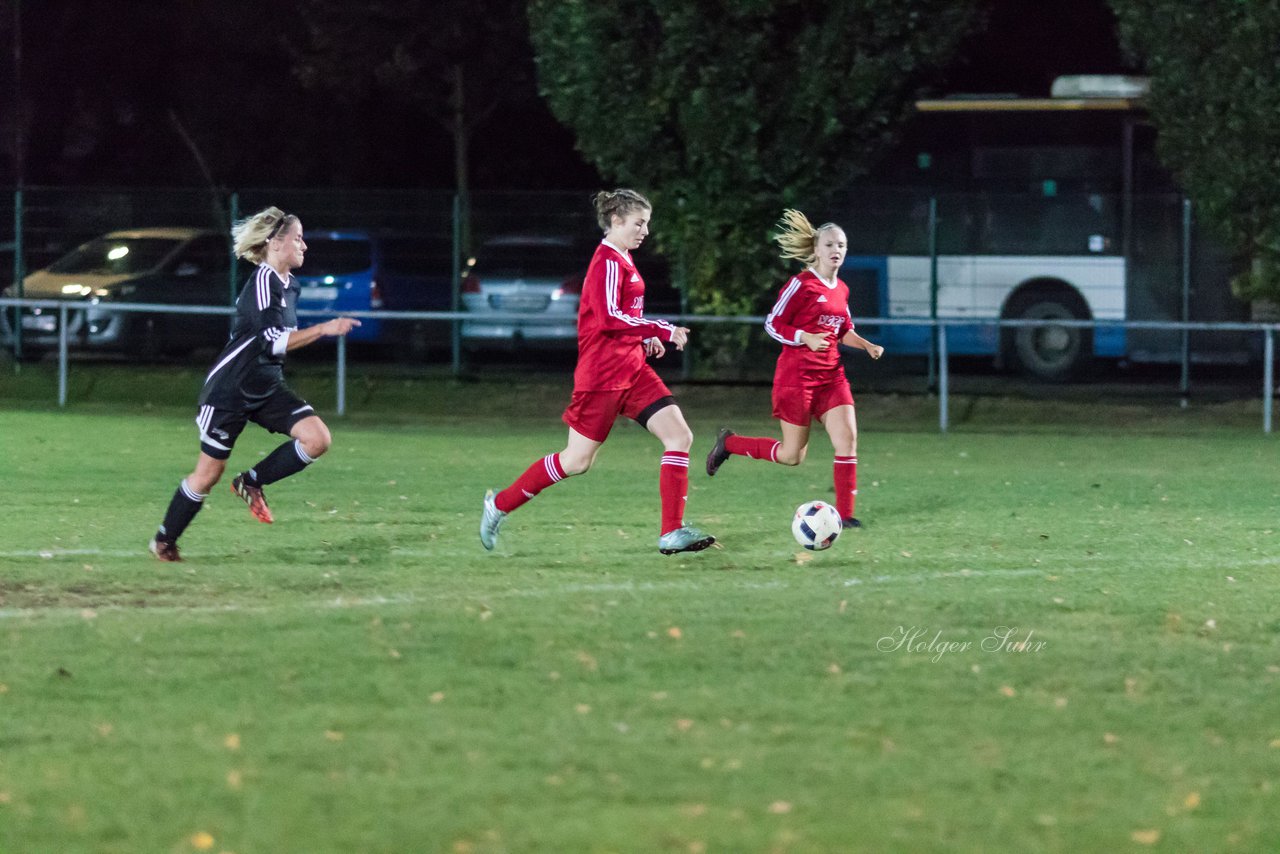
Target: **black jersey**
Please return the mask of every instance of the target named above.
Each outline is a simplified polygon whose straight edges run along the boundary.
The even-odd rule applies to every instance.
[[[290,273],[283,279],[268,265],[262,263],[245,285],[236,301],[237,313],[229,341],[207,376],[198,403],[228,410],[250,408],[266,399],[283,384],[283,363],[289,334],[297,329],[298,282]]]

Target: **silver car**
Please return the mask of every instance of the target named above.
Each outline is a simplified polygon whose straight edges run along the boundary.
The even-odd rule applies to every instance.
[[[518,346],[544,346],[554,348],[575,348],[577,340],[577,316],[583,277],[595,246],[563,236],[509,235],[487,239],[464,269],[461,293],[463,309],[474,317],[463,322],[461,331],[462,343],[469,350],[512,348]]]

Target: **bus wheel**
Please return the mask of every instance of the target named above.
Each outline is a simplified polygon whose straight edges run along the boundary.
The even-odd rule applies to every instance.
[[[1018,327],[1013,329],[1011,353],[1018,366],[1026,375],[1042,381],[1063,382],[1077,374],[1087,361],[1092,350],[1092,333],[1087,328],[1047,325],[1034,327]],[[1023,320],[1086,319],[1056,297],[1048,296],[1031,300],[1011,316]]]

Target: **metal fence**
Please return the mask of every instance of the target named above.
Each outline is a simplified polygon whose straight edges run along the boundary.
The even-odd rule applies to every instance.
[[[1065,254],[1125,269],[1115,314],[1052,320],[1059,329],[1088,328],[1098,355],[1181,366],[1185,392],[1191,363],[1271,364],[1261,356],[1271,326],[1252,322],[1251,306],[1232,298],[1228,281],[1239,265],[1197,228],[1189,201],[1178,193],[1132,196],[1025,193],[947,193],[916,189],[863,187],[810,214],[844,224],[860,269],[847,265],[841,274],[851,287],[851,311],[887,335],[905,330],[916,352],[927,356],[929,388],[940,385],[948,356],[981,353],[1000,358],[1005,334],[1037,323],[971,303],[952,310],[938,299],[951,286],[938,272],[959,257],[1033,261]],[[398,361],[447,361],[458,375],[471,352],[503,344],[469,338],[464,283],[474,284],[490,266],[490,250],[519,237],[564,243],[564,274],[580,273],[589,256],[582,244],[598,235],[588,192],[473,193],[467,200],[448,192],[337,189],[141,190],[36,187],[12,191],[13,205],[0,207],[0,270],[13,269],[7,294],[29,302],[6,301],[0,311],[0,333],[9,325],[8,348],[19,358],[44,329],[46,349],[91,349],[82,335],[64,336],[66,319],[81,316],[96,298],[84,293],[36,295],[25,290],[41,271],[87,240],[126,229],[181,228],[207,234],[217,246],[211,296],[179,305],[124,295],[107,296],[91,310],[108,318],[148,312],[182,314],[194,324],[202,314],[207,347],[219,347],[227,332],[226,316],[248,273],[232,259],[227,235],[231,221],[273,203],[302,217],[308,237],[325,231],[377,235],[383,253],[379,274],[385,312],[344,305],[340,312],[381,322],[378,343]],[[698,356],[683,355],[684,376],[713,380],[759,379],[757,366],[771,362],[774,346],[755,317],[718,318],[699,315],[699,300],[648,243],[640,263],[646,282],[646,313],[701,326]],[[907,254],[925,271],[919,282],[923,305],[904,308],[886,296],[884,258]],[[782,283],[762,274],[754,313],[766,311]],[[1123,353],[1098,347],[1107,332],[1124,336]],[[495,312],[488,320],[517,319],[525,328],[549,321]],[[18,317],[19,303],[48,314],[40,321]],[[571,329],[554,344],[569,353],[575,345]],[[909,352],[898,339],[883,341],[895,355]],[[194,327],[171,332],[195,340]],[[661,238],[662,212],[658,211],[656,237]],[[513,334],[510,349],[526,343]]]
[[[11,269],[12,296],[35,296],[22,291],[27,272],[42,269],[85,241],[117,230],[179,226],[227,235],[231,221],[272,204],[301,217],[308,231],[361,231],[399,240],[393,259],[398,270],[448,289],[449,310],[456,310],[459,278],[475,258],[483,266],[485,249],[514,235],[574,237],[569,273],[587,262],[578,251],[581,239],[597,234],[589,192],[475,192],[464,198],[449,192],[387,190],[254,188],[235,191],[179,189],[105,189],[30,187],[11,191],[12,205],[0,205],[0,270]],[[1249,307],[1233,298],[1227,283],[1240,265],[1199,228],[1187,198],[1173,193],[1132,195],[958,192],[868,187],[844,195],[813,215],[843,223],[848,234],[850,255],[942,256],[972,254],[1030,258],[1063,255],[1125,259],[1125,319],[1148,321],[1203,322],[1248,320]],[[697,296],[671,277],[674,269],[654,246],[646,246],[642,265],[649,290],[680,292],[674,304],[687,313],[699,313]],[[1176,342],[1165,327],[1139,330],[1132,348],[1155,357],[1176,357]],[[229,242],[224,268],[229,305],[244,280],[231,262]],[[760,281],[760,309],[766,308],[781,282]],[[1235,346],[1229,339],[1196,343],[1205,351]],[[887,314],[887,305],[854,309],[863,315]],[[661,245],[662,211],[658,212],[655,236]]]
[[[933,330],[936,334],[935,367],[939,431],[945,433],[950,427],[950,362],[953,357],[948,348],[948,331],[963,327],[981,326],[1002,329],[1065,327],[1097,331],[1102,329],[1149,330],[1188,336],[1194,333],[1215,332],[1243,334],[1262,338],[1262,431],[1269,435],[1273,428],[1272,401],[1276,390],[1274,377],[1275,335],[1280,329],[1280,323],[1216,323],[1202,322],[1174,323],[1149,321],[1015,320],[984,321],[919,318],[854,318],[857,325],[910,326]],[[64,408],[67,402],[70,343],[68,316],[76,307],[64,300],[26,300],[0,297],[0,308],[36,308],[56,312],[58,317],[57,376],[57,404]],[[117,303],[103,309],[109,312],[161,312],[188,315],[231,315],[232,308],[207,306],[175,307],[170,305]],[[757,329],[764,323],[763,316],[664,315],[664,319],[691,326],[733,326]],[[359,311],[350,316],[372,319],[408,318],[453,323],[465,321],[469,315],[464,312],[411,312]],[[347,377],[349,358],[346,339],[337,338],[335,370],[337,415],[347,414]],[[1181,386],[1184,392],[1188,386],[1190,364],[1183,362]],[[509,315],[509,319],[521,319],[522,315]]]

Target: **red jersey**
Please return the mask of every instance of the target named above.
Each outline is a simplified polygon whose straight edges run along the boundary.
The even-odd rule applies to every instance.
[[[601,391],[628,388],[645,362],[644,340],[655,337],[669,343],[676,327],[665,321],[643,318],[644,283],[629,254],[603,240],[594,253],[583,282],[578,317],[578,360],[574,375],[575,391]]]
[[[838,341],[848,331],[854,328],[848,304],[848,286],[838,278],[832,283],[825,282],[811,269],[807,269],[790,279],[781,290],[777,301],[765,321],[765,329],[770,336],[784,345],[778,360],[775,375],[775,385],[800,385],[816,381],[829,381],[833,371],[840,371],[842,376]],[[819,334],[830,334],[832,344],[827,349],[815,352],[800,342],[800,331]]]

